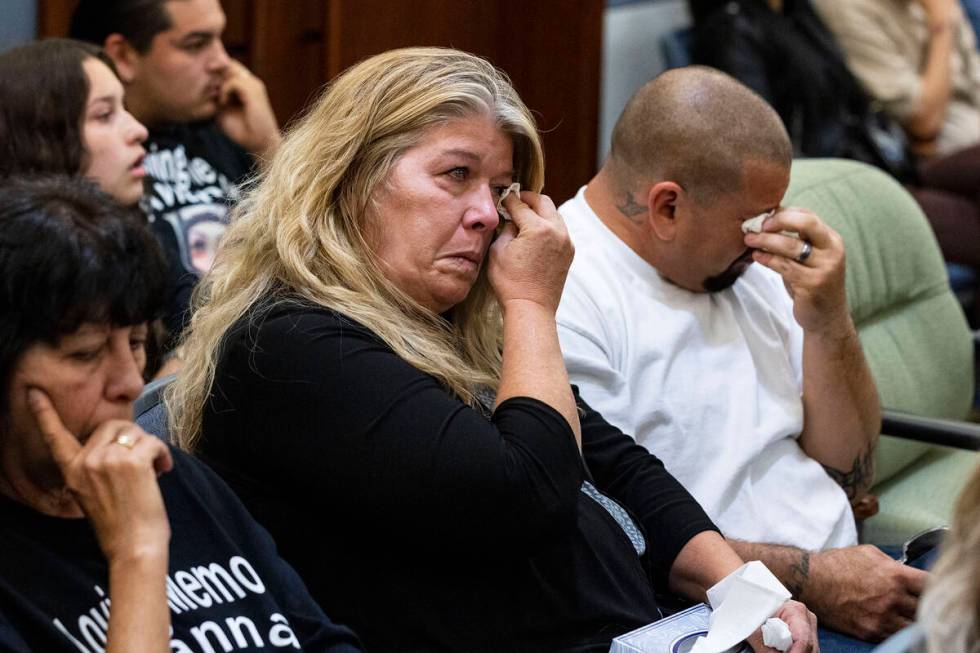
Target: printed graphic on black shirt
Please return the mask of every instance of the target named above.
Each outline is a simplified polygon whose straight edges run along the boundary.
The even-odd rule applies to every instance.
[[[209,270],[213,262],[220,239],[227,227],[227,218],[228,206],[221,204],[203,204],[194,206],[188,206],[173,212],[163,214],[161,218],[170,224],[176,236],[182,263],[187,270],[202,275]]]
[[[249,650],[263,647],[301,649],[300,644],[286,618],[278,612],[267,613],[262,609],[271,605],[248,605],[249,596],[266,594],[266,587],[256,570],[243,556],[233,556],[224,564],[217,562],[207,563],[170,573],[167,578],[167,599],[174,623],[178,625],[177,633],[171,626],[170,650],[179,652]],[[107,640],[110,600],[102,587],[94,585],[91,605],[64,620],[52,618],[53,626],[79,650],[85,653],[103,653]],[[186,614],[203,610],[196,619]],[[229,605],[216,614],[217,606]],[[231,606],[240,601],[245,601],[245,605]]]
[[[210,268],[221,236],[227,225],[229,206],[239,198],[238,187],[204,158],[196,157],[188,158],[184,144],[172,148],[158,149],[152,146],[144,161],[148,176],[148,193],[144,201],[145,209],[150,221],[165,220],[174,231],[182,263],[188,271],[201,275]]]

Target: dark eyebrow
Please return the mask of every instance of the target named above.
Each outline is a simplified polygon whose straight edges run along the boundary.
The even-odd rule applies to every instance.
[[[210,31],[194,31],[182,36],[178,41],[182,43],[191,41],[202,40],[202,39],[207,40],[218,38],[218,35]]]

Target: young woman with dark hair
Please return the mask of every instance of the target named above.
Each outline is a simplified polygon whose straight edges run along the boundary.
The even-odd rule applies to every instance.
[[[86,181],[64,177],[0,181],[0,524],[0,651],[180,651],[222,649],[284,648],[349,653],[361,650],[353,634],[327,620],[292,569],[279,558],[270,537],[252,519],[233,494],[203,463],[172,449],[131,422],[133,402],[141,391],[147,322],[159,312],[164,269],[158,247],[142,224]]]
[[[138,202],[143,192],[142,143],[147,137],[146,129],[126,111],[123,101],[123,89],[110,59],[96,46],[66,39],[48,39],[10,50],[0,56],[0,177],[35,174],[79,175],[90,178],[121,204],[129,206]]]

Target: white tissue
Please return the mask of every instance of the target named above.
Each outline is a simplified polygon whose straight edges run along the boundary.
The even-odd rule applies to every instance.
[[[774,214],[776,210],[771,210],[757,215],[742,222],[741,227],[743,234],[754,233],[762,233],[765,220]],[[781,231],[780,234],[795,238],[799,238],[799,233],[792,231]]]
[[[505,189],[501,194],[496,204],[496,209],[505,220],[512,220],[512,219],[509,213],[503,205],[504,200],[510,193],[516,193],[520,198],[520,183],[514,182]]]
[[[742,222],[741,229],[744,235],[750,232],[755,233],[761,233],[763,228],[763,222],[773,213],[770,211],[757,215]]]
[[[712,609],[708,634],[696,641],[690,653],[722,653],[746,639],[768,619],[776,613],[785,601],[791,599],[791,594],[768,569],[764,564],[758,561],[753,561],[744,564],[706,592]]]
[[[767,620],[762,627],[763,642],[765,646],[774,648],[785,653],[791,647],[793,642],[791,634],[787,624],[783,620],[774,617]]]

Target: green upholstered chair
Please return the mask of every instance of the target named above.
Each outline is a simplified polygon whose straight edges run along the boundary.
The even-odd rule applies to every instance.
[[[935,418],[963,419],[969,411],[974,392],[973,339],[960,306],[950,290],[941,253],[925,217],[910,195],[896,182],[874,167],[851,161],[828,159],[795,160],[784,205],[812,209],[841,234],[845,242],[847,271],[846,288],[849,304],[886,413],[883,434],[891,427],[905,437],[919,437],[897,411]],[[878,544],[897,544],[923,529],[948,522],[956,495],[979,459],[975,452],[884,436],[878,446],[875,492],[881,511],[863,525],[862,540]],[[964,424],[966,446],[976,442],[975,428]]]

